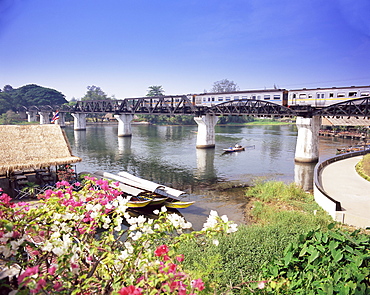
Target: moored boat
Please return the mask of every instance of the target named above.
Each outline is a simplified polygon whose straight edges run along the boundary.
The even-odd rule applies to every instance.
[[[141,208],[147,206],[149,203],[150,205],[151,200],[139,200],[141,199],[136,200],[132,198],[132,199],[129,200],[126,205],[128,206],[126,207],[133,208]]]
[[[196,202],[192,201],[165,201],[164,204],[167,208],[181,209],[186,208],[194,204]]]

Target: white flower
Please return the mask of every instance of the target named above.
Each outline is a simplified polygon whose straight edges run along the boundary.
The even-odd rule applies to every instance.
[[[237,227],[238,225],[234,223],[230,223],[232,224],[229,224],[229,229],[228,227],[227,233],[232,233],[237,231]]]
[[[44,251],[50,252],[52,250],[53,246],[53,245],[50,241],[46,241],[44,244],[44,246],[42,248],[43,252]]]
[[[129,242],[125,242],[124,244],[129,254],[132,254],[134,250],[134,249],[131,243]]]
[[[192,227],[192,225],[190,222],[186,222],[184,218],[183,217],[176,214],[169,214],[167,217],[167,218],[175,228],[177,228],[188,229]]]
[[[143,234],[139,231],[138,231],[134,233],[133,232],[129,234],[131,235],[130,236],[134,241],[139,239],[142,235]]]
[[[211,210],[210,212],[210,216],[212,216],[217,217],[218,215],[217,211]]]
[[[50,237],[51,240],[59,238],[61,235],[59,231],[55,231]]]
[[[216,239],[214,239],[212,243],[216,246],[220,245],[219,244],[219,241]]]
[[[150,226],[148,225],[144,225],[141,230],[142,230],[143,233],[149,234],[153,234],[154,232]]]
[[[164,206],[161,207],[161,212],[167,212],[167,208]]]
[[[221,216],[221,218],[225,223],[228,222],[228,217],[226,215],[222,215],[224,216]]]
[[[153,211],[153,214],[158,215],[160,211],[157,209]]]
[[[56,247],[52,249],[52,251],[55,255],[59,256],[63,254],[64,252],[64,250],[60,247]]]
[[[121,229],[121,227],[123,219],[119,216],[115,219],[116,228],[115,226],[114,229],[116,231],[120,231]]]
[[[218,216],[217,212],[212,210],[210,213],[209,217],[207,219],[206,223],[204,223],[202,231],[204,231],[208,229],[213,228],[218,224],[217,218]]]
[[[128,252],[128,250],[123,250],[125,251],[121,251],[120,255],[117,256],[117,259],[121,260],[125,260],[126,259],[130,256]]]

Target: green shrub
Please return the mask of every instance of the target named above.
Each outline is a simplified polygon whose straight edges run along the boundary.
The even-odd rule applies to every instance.
[[[273,282],[270,284],[271,290],[274,294],[280,293],[285,294],[370,294],[370,236],[356,231],[351,233],[336,229],[331,225],[329,231],[315,230],[303,235],[296,241],[288,245],[284,252],[284,256],[272,262],[268,263],[264,270],[263,277]]]
[[[237,232],[232,235],[215,237],[213,240],[205,241],[198,243],[191,241],[181,244],[178,251],[185,254],[184,268],[189,272],[200,277],[205,281],[213,282],[213,287],[218,290],[217,294],[224,292],[235,286],[242,284],[239,289],[233,289],[233,294],[242,294],[250,289],[241,283],[248,282],[257,280],[261,275],[262,265],[271,262],[276,257],[282,257],[287,244],[296,241],[300,235],[308,231],[307,227],[296,225],[281,227],[278,223],[277,225],[261,226],[257,225],[247,226],[240,226]],[[218,247],[212,243],[215,239],[219,242]]]

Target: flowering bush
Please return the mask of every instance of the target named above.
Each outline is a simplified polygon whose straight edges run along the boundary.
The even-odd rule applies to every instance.
[[[16,274],[17,281],[10,287],[26,294],[96,294],[201,294],[205,287],[200,278],[194,278],[183,270],[181,264],[185,257],[176,253],[176,248],[181,240],[203,237],[210,237],[216,233],[231,233],[237,230],[236,225],[224,216],[220,217],[213,210],[200,232],[190,231],[192,225],[177,214],[169,214],[164,206],[154,212],[158,219],[148,219],[143,216],[131,217],[126,206],[128,200],[118,188],[118,183],[111,184],[107,181],[86,177],[83,185],[76,183],[72,185],[65,181],[59,182],[56,189],[47,191],[39,197],[38,203],[12,203],[10,197],[5,194],[0,195],[0,260],[3,260],[8,268],[19,269]]]

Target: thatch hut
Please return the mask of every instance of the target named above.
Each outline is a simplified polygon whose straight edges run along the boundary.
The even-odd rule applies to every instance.
[[[59,125],[49,124],[43,125],[0,125],[0,181],[3,189],[14,189],[18,188],[16,180],[23,178],[24,182],[28,182],[34,180],[31,175],[38,176],[36,173],[43,168],[47,168],[50,174],[50,167],[80,162],[81,158],[73,156],[71,150],[68,140],[64,132]],[[28,175],[16,177],[19,173]]]

